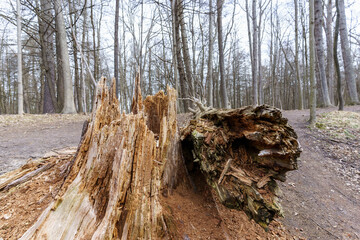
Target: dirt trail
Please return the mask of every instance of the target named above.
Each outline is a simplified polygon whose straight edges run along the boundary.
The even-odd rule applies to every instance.
[[[297,133],[303,149],[299,163],[299,171],[288,172],[288,177],[286,182],[281,184],[281,188],[283,192],[282,203],[285,213],[285,217],[282,221],[285,226],[293,233],[300,234],[309,239],[360,239],[360,192],[354,187],[349,184],[339,171],[342,166],[338,159],[330,158],[328,153],[324,151],[321,146],[325,143],[320,140],[316,133],[307,127],[306,122],[309,119],[308,110],[301,111],[295,110],[293,111],[286,111],[282,114],[289,119],[289,123],[294,127]],[[360,106],[352,106],[345,109],[347,111],[360,112]],[[318,109],[318,113],[327,112],[336,110],[334,107],[329,109]]]
[[[83,123],[87,117],[84,115],[68,115],[52,114],[50,115],[25,115],[22,118],[16,115],[0,115],[0,175],[4,173],[15,169],[25,164],[29,158],[36,159],[44,156],[44,154],[50,151],[67,147],[77,146],[79,142]]]
[[[360,239],[360,191],[355,186],[349,185],[347,179],[338,171],[342,166],[338,159],[330,157],[323,146],[324,143],[317,134],[306,127],[306,121],[308,117],[308,110],[300,111],[284,111],[284,116],[289,119],[289,123],[294,127],[299,137],[303,150],[299,163],[299,171],[289,172],[287,182],[279,184],[283,192],[282,203],[286,216],[281,221],[292,234],[302,236],[308,239]],[[0,116],[0,174],[14,169],[24,164],[30,158],[40,157],[51,150],[77,145],[79,141],[83,122],[87,116],[77,115],[72,116],[54,115],[31,115],[22,119],[6,116]],[[237,227],[245,216],[235,214],[232,221]],[[217,227],[221,227],[218,214],[211,217]],[[360,106],[346,107],[346,110],[360,112]],[[319,109],[318,113],[337,110],[334,108]],[[223,213],[229,215],[231,210],[222,210]],[[252,239],[240,237],[237,239]],[[193,208],[190,202],[189,208]]]

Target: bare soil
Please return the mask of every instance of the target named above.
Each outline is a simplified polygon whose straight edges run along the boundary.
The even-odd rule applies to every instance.
[[[294,234],[300,234],[308,239],[360,239],[360,193],[359,189],[360,183],[359,179],[360,173],[360,156],[356,151],[360,151],[359,143],[359,139],[352,141],[329,141],[330,137],[325,135],[317,129],[309,129],[307,126],[307,121],[309,117],[308,111],[292,110],[294,111],[286,111],[282,114],[288,119],[290,124],[296,130],[298,137],[303,149],[299,162],[299,170],[288,173],[287,181],[280,185],[283,192],[282,203],[285,213],[285,218],[282,219],[283,224]],[[360,113],[360,106],[349,106],[344,110]],[[335,111],[337,108],[317,109],[318,114],[326,112]],[[353,159],[353,164],[344,161],[345,158]],[[332,151],[335,147],[337,151]]]
[[[20,167],[30,158],[35,159],[42,157],[49,151],[69,147],[77,146],[80,140],[81,132],[83,123],[87,117],[86,115],[72,115],[51,114],[47,115],[26,115],[22,116],[12,115],[0,115],[0,175],[4,173]]]
[[[308,110],[301,111],[295,110],[282,113],[297,132],[303,151],[300,158],[298,171],[289,172],[287,182],[279,184],[283,192],[282,203],[285,213],[285,218],[274,221],[267,232],[253,221],[249,221],[245,213],[225,208],[219,203],[214,193],[205,185],[199,176],[193,176],[193,181],[196,186],[195,190],[181,185],[170,195],[163,198],[168,214],[173,216],[167,220],[174,222],[177,227],[178,238],[185,239],[297,239],[301,238],[310,239],[360,239],[360,154],[359,138],[349,141],[334,139],[318,129],[311,129],[307,128]],[[58,115],[27,115],[23,117],[11,116],[0,116],[0,174],[16,169],[26,163],[29,158],[39,158],[51,150],[55,152],[64,147],[77,146],[79,142],[83,122],[87,117],[83,115]],[[33,193],[35,204],[28,207],[41,209],[26,209],[24,204],[24,213],[19,213],[19,217],[27,212],[41,212],[51,200],[56,190],[42,189],[34,190],[23,188]],[[11,228],[12,224],[6,221],[16,220],[12,212],[4,212],[5,208],[0,211],[0,228]],[[63,164],[59,164],[52,172],[56,175],[52,176],[41,174],[31,181],[36,181],[41,178],[54,179],[61,174]],[[350,106],[344,110],[360,113],[360,106]],[[318,113],[336,111],[335,107],[326,109],[318,109]],[[15,239],[17,235],[0,236],[5,239]],[[0,203],[1,207],[7,205],[9,210],[11,203]],[[184,117],[181,121],[188,119],[188,115]],[[55,158],[50,161],[61,161]],[[32,223],[23,221],[26,225]]]

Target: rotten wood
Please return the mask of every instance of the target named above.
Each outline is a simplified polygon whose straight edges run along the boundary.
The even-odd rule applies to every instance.
[[[185,160],[197,163],[209,185],[215,189],[222,203],[228,207],[243,210],[264,228],[277,216],[282,215],[282,211],[278,199],[279,188],[275,180],[285,181],[285,172],[297,169],[297,159],[300,155],[301,149],[297,140],[297,136],[293,129],[287,124],[287,120],[282,117],[280,110],[263,105],[255,107],[251,106],[238,109],[225,110],[213,109],[197,112],[194,119],[180,132],[184,150],[192,151],[185,156],[193,156]]]
[[[229,110],[220,110],[197,105],[200,110],[180,134],[177,127],[176,91],[168,87],[166,96],[163,91],[142,100],[139,76],[135,82],[135,91],[130,114],[121,113],[115,91],[115,82],[108,88],[104,77],[98,82],[94,107],[89,121],[85,121],[80,143],[76,152],[47,162],[47,158],[27,164],[27,166],[0,177],[0,199],[24,188],[46,185],[47,176],[57,176],[56,188],[37,202],[49,201],[49,205],[43,205],[40,212],[32,214],[31,225],[22,226],[21,236],[15,228],[8,238],[33,239],[174,239],[179,237],[173,218],[162,202],[162,196],[167,197],[180,182],[191,188],[192,180],[186,167],[189,162],[202,171],[208,184],[215,189],[219,199],[225,206],[243,210],[265,228],[273,218],[281,214],[281,208],[277,201],[278,189],[275,179],[284,180],[286,172],[297,168],[296,158],[301,154],[296,135],[278,110],[267,106],[251,107]],[[35,177],[37,186],[31,181]],[[45,175],[53,170],[53,174]],[[44,173],[44,179],[40,177]]]
[[[161,92],[142,101],[139,80],[137,80],[135,95],[132,106],[132,114],[121,114],[115,92],[115,84],[109,91],[103,78],[97,85],[97,95],[93,113],[75,159],[61,190],[52,204],[45,210],[34,224],[25,233],[20,239],[155,239],[170,236],[160,202],[160,195],[175,184],[180,162],[179,143],[176,121],[176,97],[175,90],[167,89],[168,95]]]

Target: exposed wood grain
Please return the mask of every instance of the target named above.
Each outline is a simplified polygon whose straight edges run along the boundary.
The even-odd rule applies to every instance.
[[[189,125],[182,130],[181,135],[182,140],[192,154],[186,155],[194,157],[185,161],[197,161],[201,170],[204,174],[208,182],[216,191],[223,204],[229,207],[244,210],[250,217],[255,219],[265,229],[274,217],[280,216],[282,211],[276,195],[278,186],[275,179],[285,181],[285,172],[297,169],[297,160],[301,151],[296,134],[292,128],[287,124],[287,120],[281,116],[281,112],[277,109],[264,105],[255,107],[250,106],[238,109],[225,110],[213,109],[197,112],[194,120],[190,121]],[[232,159],[231,164],[228,159]]]
[[[159,197],[161,193],[174,185],[179,163],[179,141],[176,122],[176,97],[175,90],[168,89],[168,96],[161,92],[142,101],[139,83],[132,106],[133,114],[121,114],[113,85],[109,91],[103,78],[97,88],[97,96],[92,116],[66,180],[51,207],[50,211],[46,210],[32,227],[23,235],[22,239],[156,239],[168,235]]]

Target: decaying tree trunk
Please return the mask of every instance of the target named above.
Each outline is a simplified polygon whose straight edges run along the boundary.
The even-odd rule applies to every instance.
[[[162,214],[162,209],[159,199],[161,191],[174,184],[179,162],[178,141],[176,121],[176,97],[174,89],[168,89],[168,96],[161,92],[154,96],[146,98],[142,103],[140,90],[138,90],[133,103],[134,114],[121,114],[119,108],[114,84],[109,92],[103,78],[97,87],[97,97],[93,113],[86,132],[82,140],[62,188],[53,203],[48,206],[32,227],[28,229],[21,239],[143,239],[161,238],[167,235],[166,220]]]
[[[21,222],[20,233],[14,224],[8,226],[12,233],[4,236],[11,238],[30,239],[175,239],[178,235],[172,217],[162,204],[162,194],[165,198],[176,187],[178,182],[188,182],[188,173],[195,167],[200,168],[208,184],[215,189],[221,202],[228,207],[242,209],[265,228],[273,218],[281,214],[281,209],[276,199],[278,188],[274,179],[284,180],[286,171],[297,169],[296,159],[299,155],[300,151],[295,132],[286,123],[279,110],[263,106],[229,110],[206,109],[183,130],[181,137],[177,127],[176,114],[176,94],[174,89],[167,88],[167,96],[161,91],[155,95],[142,100],[139,77],[136,81],[135,93],[132,105],[132,113],[126,114],[120,112],[114,82],[109,91],[104,78],[98,83],[94,110],[90,119],[84,127],[81,141],[75,155],[41,160],[6,175],[0,177],[0,203],[13,199],[12,194],[19,193],[21,199],[26,199],[25,191],[40,192],[43,187],[47,193],[44,197],[40,194],[28,197],[28,205],[33,206],[30,218]],[[0,211],[9,212],[8,219],[17,212],[18,200],[14,200],[11,204],[0,204]],[[46,201],[50,203],[40,208],[38,204]],[[54,177],[57,185],[48,183]]]
[[[251,106],[238,109],[226,110],[211,109],[203,112],[185,128],[181,131],[181,138],[183,142],[184,155],[187,159],[197,163],[204,175],[209,185],[213,187],[217,193],[221,202],[228,207],[244,210],[247,214],[262,226],[266,228],[273,218],[283,214],[278,201],[279,189],[275,180],[285,181],[285,172],[297,169],[297,159],[301,152],[296,133],[287,123],[286,119],[282,118],[281,111],[265,105],[255,107]]]

